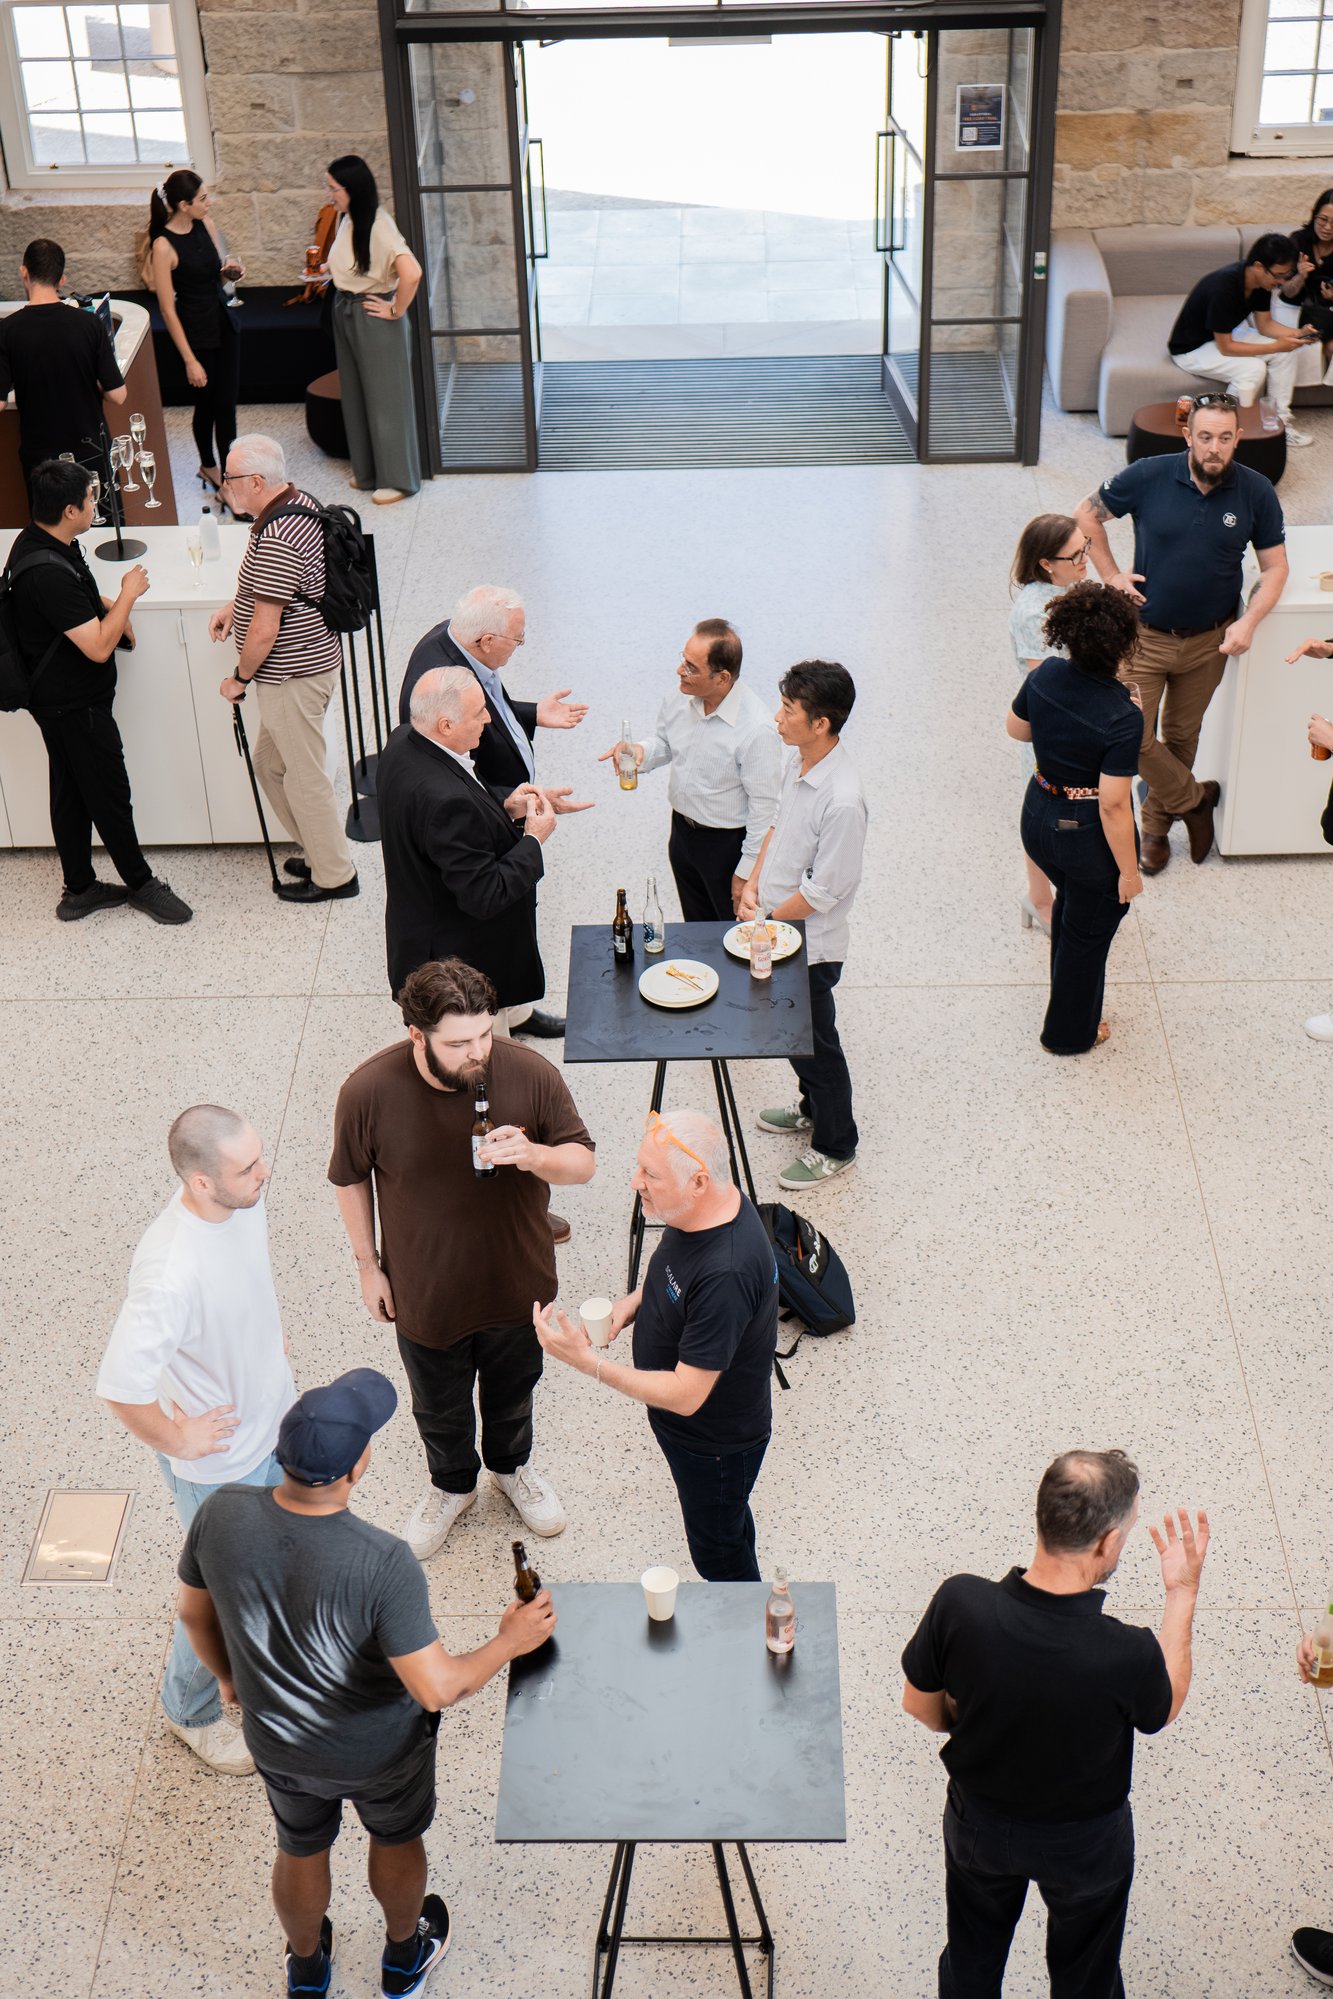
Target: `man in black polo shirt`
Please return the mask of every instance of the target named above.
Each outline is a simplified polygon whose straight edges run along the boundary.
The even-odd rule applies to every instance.
[[[1191,1626],[1210,1530],[1203,1510],[1194,1529],[1185,1510],[1150,1533],[1160,1558],[1167,1599],[1158,1636],[1102,1614],[1103,1584],[1113,1573],[1138,1515],[1138,1471],[1123,1452],[1074,1450],[1056,1457],[1042,1479],[1037,1498],[1037,1550],[1026,1572],[1013,1567],[1000,1582],[959,1574],[940,1586],[902,1656],[905,1711],[948,1740],[940,1753],[950,1778],[944,1823],[948,1941],[939,1963],[939,1999],[995,1999],[1030,1882],[1035,1880],[1048,1909],[1047,1956],[1052,1999],[1124,1999],[1118,1961],[1135,1860],[1130,1792],[1134,1732],[1157,1733],[1181,1712],[1191,1681]]]
[[[1185,373],[1219,382],[1248,407],[1266,392],[1277,401],[1289,444],[1303,446],[1312,443],[1311,435],[1293,426],[1291,402],[1300,352],[1321,337],[1314,326],[1296,328],[1274,319],[1270,309],[1272,293],[1297,275],[1299,251],[1295,242],[1279,233],[1268,233],[1257,239],[1245,261],[1228,264],[1200,278],[1186,298],[1168,340],[1169,355]],[[1236,337],[1250,321],[1258,338]]]
[[[96,315],[64,304],[58,291],[66,263],[63,248],[51,239],[36,239],[27,246],[20,271],[28,306],[0,320],[0,401],[15,393],[20,427],[20,458],[29,483],[36,464],[67,451],[96,471],[102,464],[103,403],[124,404],[127,393],[107,329]]]
[[[1118,472],[1078,506],[1075,517],[1090,543],[1091,557],[1103,582],[1124,591],[1140,609],[1142,637],[1129,674],[1141,696],[1145,724],[1140,770],[1148,785],[1142,808],[1142,873],[1157,874],[1170,862],[1169,827],[1176,817],[1186,825],[1191,859],[1201,863],[1212,848],[1219,783],[1195,779],[1193,765],[1203,718],[1229,658],[1249,650],[1256,627],[1281,597],[1288,575],[1283,509],[1265,477],[1234,461],[1240,426],[1234,398],[1221,394],[1199,399],[1190,416],[1184,452],[1141,459]],[[1132,570],[1122,570],[1112,553],[1104,523],[1129,513],[1136,529]],[[1243,560],[1252,544],[1262,575],[1242,614],[1240,603]]]
[[[90,474],[81,466],[50,460],[34,467],[31,482],[34,522],[17,537],[9,554],[15,634],[31,687],[30,706],[48,751],[52,834],[62,862],[64,890],[56,912],[61,921],[73,921],[127,901],[161,923],[184,923],[193,912],[149,867],[137,839],[122,744],[112,710],[116,684],[115,651],[132,648],[131,606],[150,587],[146,571],[137,563],[126,571],[114,603],[100,596],[75,537],[91,528],[94,509]],[[98,882],[92,864],[92,834],[95,827],[125,887]]]

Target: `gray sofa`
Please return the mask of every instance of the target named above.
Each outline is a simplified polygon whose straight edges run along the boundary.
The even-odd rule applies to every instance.
[[[1172,398],[1194,386],[1201,390],[1217,385],[1179,370],[1167,352],[1166,341],[1185,294],[1201,276],[1239,257],[1269,227],[1287,235],[1294,225],[1288,222],[1265,225],[1194,227],[1152,225],[1053,231],[1048,292],[1046,360],[1056,404],[1063,410],[1096,410],[1105,434],[1126,435],[1136,407]],[[1333,404],[1333,389],[1318,386],[1297,388],[1294,400],[1301,404]]]

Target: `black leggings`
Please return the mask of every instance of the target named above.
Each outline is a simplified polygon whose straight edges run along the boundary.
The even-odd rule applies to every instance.
[[[194,401],[192,428],[200,465],[225,470],[226,457],[236,437],[240,338],[235,333],[217,348],[195,350],[195,356],[209,378],[205,387],[192,390]],[[214,456],[214,435],[217,448]]]

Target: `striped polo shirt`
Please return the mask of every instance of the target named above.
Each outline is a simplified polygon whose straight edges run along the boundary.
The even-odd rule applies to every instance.
[[[257,597],[279,602],[283,606],[278,633],[269,655],[253,677],[262,684],[279,684],[295,677],[307,677],[338,669],[343,657],[340,636],[327,627],[316,605],[325,589],[324,532],[319,520],[299,515],[272,519],[280,508],[292,502],[312,507],[318,504],[309,494],[290,485],[256,518],[239,572],[234,603],[233,632],[238,651],[243,647]]]

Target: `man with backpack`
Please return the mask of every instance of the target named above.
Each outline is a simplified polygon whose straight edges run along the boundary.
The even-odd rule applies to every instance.
[[[305,852],[283,864],[291,880],[275,890],[284,902],[311,903],[357,896],[360,887],[326,763],[324,719],[343,657],[340,635],[326,619],[326,525],[320,502],[288,481],[282,446],[260,433],[238,437],[227,455],[223,488],[234,514],[253,516],[249,545],[240,567],[235,598],[210,619],[210,634],[217,643],[233,635],[238,653],[235,669],[221,682],[221,696],[236,704],[255,680],[261,724],[254,751],[255,772],[279,821]]]

